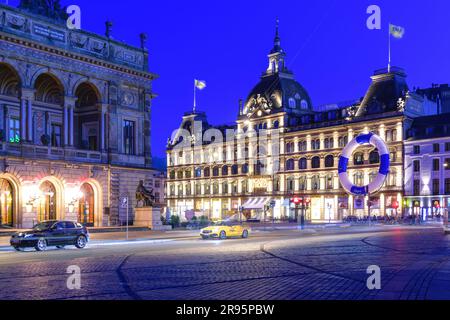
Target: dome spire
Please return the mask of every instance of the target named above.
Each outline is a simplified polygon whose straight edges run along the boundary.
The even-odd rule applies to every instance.
[[[275,46],[278,45],[280,45],[280,40],[281,42],[279,35],[279,19],[277,16],[276,21],[276,30],[274,42]]]
[[[266,73],[268,74],[272,74],[281,72],[285,72],[287,71],[285,67],[285,53],[283,49],[281,47],[281,40],[279,34],[279,20],[277,17],[276,22],[276,26],[274,42],[274,46],[269,55],[269,68],[268,68]]]

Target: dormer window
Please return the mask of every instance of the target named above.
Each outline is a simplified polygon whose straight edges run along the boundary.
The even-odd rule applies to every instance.
[[[301,109],[305,110],[308,109],[309,109],[309,105],[307,101],[306,100],[302,100],[301,103]]]
[[[289,108],[293,109],[296,108],[296,100],[293,98],[289,98]]]

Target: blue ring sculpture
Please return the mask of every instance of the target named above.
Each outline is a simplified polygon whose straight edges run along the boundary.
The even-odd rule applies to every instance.
[[[366,134],[361,134],[350,142],[344,149],[339,161],[339,178],[344,189],[349,193],[355,196],[366,196],[378,192],[383,187],[390,170],[390,157],[388,148],[383,140],[378,136],[373,133]],[[355,186],[350,180],[347,172],[349,160],[357,148],[363,145],[367,145],[369,144],[377,148],[380,155],[380,166],[378,176],[367,186]]]

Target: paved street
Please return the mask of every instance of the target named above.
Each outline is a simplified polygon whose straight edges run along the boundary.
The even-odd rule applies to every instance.
[[[0,299],[216,299],[442,299],[450,299],[450,259],[449,238],[438,228],[400,227],[354,227],[301,231],[294,230],[258,231],[249,240],[235,239],[224,241],[203,241],[188,235],[171,240],[104,243],[97,241],[85,250],[68,249],[62,250],[52,250],[42,253],[31,252],[18,253],[5,249],[0,252]],[[378,291],[369,291],[366,286],[367,275],[366,270],[371,265],[380,265],[382,274],[382,289]],[[66,284],[68,276],[65,271],[71,264],[81,267],[81,290],[68,290]]]

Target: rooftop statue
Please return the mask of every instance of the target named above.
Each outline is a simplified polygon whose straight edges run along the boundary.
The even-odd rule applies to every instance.
[[[20,0],[19,8],[35,14],[42,15],[52,19],[64,21],[67,20],[68,16],[66,12],[65,8],[62,8],[59,0]]]

